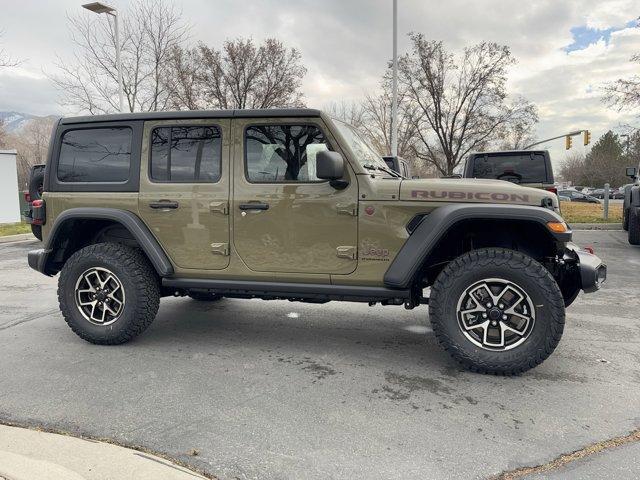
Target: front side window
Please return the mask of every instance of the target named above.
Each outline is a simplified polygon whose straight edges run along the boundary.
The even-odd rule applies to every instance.
[[[66,131],[62,138],[57,170],[58,181],[71,183],[88,182],[115,183],[126,182],[129,177],[131,156],[132,130],[128,127],[112,127],[108,128],[97,128]]]
[[[328,150],[328,143],[323,133],[316,125],[265,125],[248,127],[245,132],[245,157],[247,177],[250,182],[259,183],[304,182],[316,182],[320,180],[316,175],[316,156],[319,151]]]
[[[213,126],[175,126],[154,128],[151,135],[150,175],[152,180],[162,182],[189,183],[210,183],[218,181],[221,175],[221,137],[220,130]]]

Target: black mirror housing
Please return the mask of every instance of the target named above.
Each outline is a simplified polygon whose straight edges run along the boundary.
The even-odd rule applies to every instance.
[[[635,180],[637,175],[637,167],[627,167],[626,170],[626,176],[630,178]]]
[[[324,150],[317,153],[316,158],[316,175],[319,179],[328,180],[337,180],[342,178],[344,174],[344,161],[341,153]]]

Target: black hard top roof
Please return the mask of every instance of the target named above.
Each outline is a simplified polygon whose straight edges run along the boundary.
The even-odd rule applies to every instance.
[[[317,109],[301,108],[292,108],[290,109],[238,109],[234,110],[174,111],[130,113],[123,113],[102,115],[65,117],[61,119],[61,124],[71,124],[100,122],[142,120],[188,119],[201,118],[232,118],[236,117],[243,118],[300,117],[319,117],[321,112]]]

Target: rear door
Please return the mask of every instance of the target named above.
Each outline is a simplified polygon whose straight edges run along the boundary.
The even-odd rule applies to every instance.
[[[144,128],[140,182],[139,213],[176,266],[183,269],[218,270],[226,268],[229,263],[229,192],[230,188],[229,159],[230,119],[213,119],[209,120],[179,120],[146,122]]]
[[[315,274],[346,274],[354,271],[357,264],[357,232],[358,191],[356,179],[345,158],[345,179],[349,179],[348,187],[341,189],[334,188],[328,181],[319,180],[315,175],[316,169],[315,159],[317,152],[328,149],[333,150],[337,144],[331,137],[319,118],[295,118],[255,119],[235,118],[233,122],[234,142],[233,229],[234,247],[244,263],[252,270],[262,272],[308,273]]]

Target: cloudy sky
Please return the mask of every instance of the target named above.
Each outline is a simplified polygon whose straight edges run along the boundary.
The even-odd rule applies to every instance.
[[[399,0],[399,51],[407,49],[406,33],[422,32],[429,38],[443,40],[453,51],[483,40],[494,41],[510,46],[519,63],[511,71],[509,86],[511,92],[523,95],[538,106],[540,115],[537,137],[543,138],[585,128],[592,130],[594,139],[610,128],[639,123],[637,112],[620,113],[607,109],[599,100],[602,83],[634,72],[634,65],[629,62],[630,55],[640,52],[640,28],[635,28],[640,11],[638,0],[532,0],[528,2],[511,0]],[[356,100],[366,93],[377,89],[380,77],[391,54],[391,0],[255,0],[242,2],[227,0],[175,0],[181,7],[186,20],[192,24],[191,40],[219,46],[226,37],[250,36],[257,40],[272,36],[301,51],[308,73],[304,81],[304,92],[309,106],[321,107],[331,101]],[[73,50],[66,24],[66,14],[80,11],[83,1],[65,0],[48,1],[22,0],[3,5],[0,28],[4,33],[0,46],[23,62],[19,67],[0,71],[0,111],[12,110],[39,115],[66,113],[57,103],[57,93],[45,75],[55,72],[55,56],[68,57]],[[548,145],[557,161],[565,156],[563,144],[559,141]],[[110,2],[126,12],[126,0]],[[574,144],[582,149],[582,142],[576,137]]]

